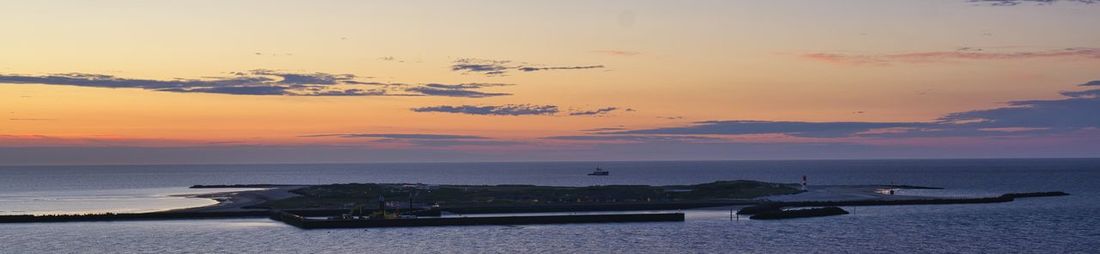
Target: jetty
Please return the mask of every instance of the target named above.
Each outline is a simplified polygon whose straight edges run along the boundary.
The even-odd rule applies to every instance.
[[[684,213],[646,213],[624,214],[593,214],[571,215],[545,215],[511,216],[457,217],[417,218],[377,219],[312,219],[288,212],[279,211],[272,213],[271,219],[304,229],[349,228],[377,228],[400,227],[451,226],[494,225],[564,224],[589,223],[620,223],[643,222],[681,222],[685,220]]]
[[[821,208],[796,209],[790,210],[776,210],[759,213],[751,216],[750,219],[759,220],[773,220],[782,219],[801,218],[814,217],[831,216],[848,214],[850,213],[838,207],[825,207]]]
[[[935,205],[968,204],[999,203],[1011,202],[1018,198],[1065,196],[1070,194],[1060,191],[1053,192],[1010,193],[992,197],[962,198],[937,198],[915,199],[883,200],[856,200],[834,201],[805,201],[783,202],[766,202],[756,205],[743,208],[738,211],[738,214],[745,214],[749,215],[779,211],[787,207],[813,207],[844,206],[878,206],[901,205]]]

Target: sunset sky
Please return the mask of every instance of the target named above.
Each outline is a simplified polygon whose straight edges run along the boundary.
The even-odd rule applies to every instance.
[[[1096,157],[1100,147],[1100,3],[1073,1],[864,0],[858,1],[499,1],[4,1],[0,5],[0,164],[90,164],[251,163],[617,160]]]

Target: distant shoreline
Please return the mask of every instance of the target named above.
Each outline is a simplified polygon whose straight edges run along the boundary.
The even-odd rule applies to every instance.
[[[1070,195],[1063,192],[1010,193],[992,197],[972,197],[966,198],[893,195],[883,190],[922,189],[940,189],[935,187],[900,185],[827,185],[823,186],[810,186],[808,190],[786,195],[767,195],[750,199],[713,199],[676,201],[571,203],[538,205],[466,205],[432,208],[438,215],[440,210],[459,214],[597,212],[638,211],[661,211],[723,207],[742,207],[742,211],[778,211],[785,207],[861,206],[898,205],[975,204],[987,203],[1010,202],[1018,198],[1059,196]],[[274,216],[273,212],[296,214],[300,216],[329,217],[347,213],[353,209],[337,207],[305,207],[290,209],[279,209],[258,206],[268,202],[296,198],[310,200],[301,192],[309,188],[343,188],[338,185],[296,185],[241,184],[237,185],[196,185],[191,188],[209,189],[228,188],[262,188],[258,190],[231,191],[199,194],[179,195],[184,197],[214,199],[218,204],[205,206],[144,213],[118,213],[55,215],[0,215],[0,223],[138,220],[228,218],[263,217]],[[496,188],[520,189],[529,188],[546,188],[532,185],[496,185]],[[789,186],[794,184],[780,184],[747,181],[743,183],[769,184],[780,186]],[[418,213],[417,209],[395,208],[411,213]],[[367,208],[360,213],[371,213],[373,208]],[[687,186],[664,186],[664,188],[678,188]],[[554,188],[581,188],[577,187],[549,187]],[[742,183],[737,181],[728,181],[725,183]],[[624,188],[646,188],[626,186]],[[678,193],[683,191],[666,189]],[[692,186],[710,186],[705,184]],[[711,184],[724,183],[720,181]]]
[[[566,205],[547,207],[523,207],[493,206],[450,208],[456,212],[467,214],[490,213],[550,212],[585,211],[617,211],[694,209],[737,206],[750,206],[764,202],[797,200],[802,201],[833,201],[858,199],[879,200],[913,199],[926,199],[935,197],[886,195],[874,191],[884,189],[943,189],[938,187],[903,185],[827,185],[813,187],[811,191],[795,194],[767,196],[748,200],[734,200],[718,202],[663,202],[632,204],[608,204]],[[174,213],[239,212],[266,211],[270,209],[251,207],[270,201],[302,196],[291,191],[316,185],[292,184],[223,184],[221,185],[195,185],[188,187],[194,189],[257,189],[255,190],[241,190],[195,194],[180,194],[172,196],[190,198],[209,199],[218,203],[201,206],[171,209],[147,213]],[[815,195],[817,190],[822,191],[828,195]],[[312,209],[320,211],[333,209]]]
[[[810,191],[794,194],[766,196],[754,199],[700,202],[661,202],[618,204],[588,204],[545,206],[500,206],[452,207],[447,209],[454,212],[464,214],[501,213],[525,213],[587,211],[626,211],[661,210],[702,209],[720,207],[742,207],[771,202],[797,201],[802,202],[828,202],[858,200],[917,200],[938,199],[937,197],[923,196],[888,195],[879,192],[886,189],[943,189],[938,187],[903,185],[825,185],[812,187]],[[269,209],[253,207],[270,201],[302,196],[291,191],[316,185],[274,184],[229,184],[227,185],[194,185],[189,188],[202,189],[239,188],[263,188],[261,190],[235,191],[182,195],[191,198],[203,198],[215,200],[219,203],[204,206],[160,211],[168,213],[215,212],[234,212],[265,211]],[[323,208],[308,209],[323,214],[345,209]]]
[[[284,185],[256,184],[254,185],[197,185],[189,188],[202,189],[239,188],[261,188],[257,190],[234,191],[197,194],[185,194],[180,196],[191,198],[197,198],[212,199],[218,203],[204,206],[167,210],[162,212],[168,213],[189,212],[223,212],[246,211],[266,211],[267,209],[246,208],[269,201],[298,196],[290,191],[310,185]]]

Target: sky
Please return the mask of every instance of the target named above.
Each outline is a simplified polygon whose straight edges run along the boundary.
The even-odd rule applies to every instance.
[[[153,164],[507,161],[690,160],[1097,157],[1100,146],[1100,2],[1084,0],[641,1],[408,1],[0,1],[0,151],[0,164]]]

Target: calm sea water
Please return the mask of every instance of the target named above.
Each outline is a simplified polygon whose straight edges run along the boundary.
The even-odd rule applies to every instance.
[[[277,253],[418,252],[501,253],[530,252],[559,253],[767,253],[782,252],[811,253],[925,252],[940,253],[1095,253],[1100,246],[1100,159],[1061,159],[1053,160],[914,160],[665,162],[605,162],[600,165],[613,171],[610,177],[586,177],[594,163],[453,163],[423,164],[284,165],[126,166],[68,166],[0,167],[0,211],[135,211],[208,204],[207,200],[173,197],[169,194],[188,192],[186,186],[201,184],[275,183],[294,184],[365,182],[399,182],[449,184],[531,184],[573,186],[603,184],[692,184],[728,179],[746,179],[795,183],[803,175],[809,176],[810,184],[872,184],[893,183],[945,187],[941,195],[989,195],[1011,192],[1063,190],[1074,195],[1066,197],[1023,199],[1011,203],[972,205],[848,207],[852,215],[778,221],[730,221],[727,209],[688,210],[688,221],[680,223],[601,224],[321,230],[302,230],[264,219],[20,224],[0,224],[0,253]]]

